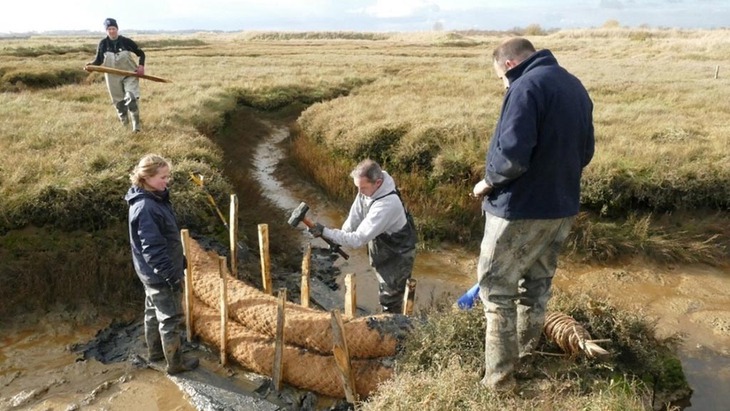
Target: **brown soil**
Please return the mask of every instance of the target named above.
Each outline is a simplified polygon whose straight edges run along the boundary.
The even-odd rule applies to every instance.
[[[136,368],[129,361],[106,365],[94,360],[84,360],[69,348],[74,344],[91,340],[97,331],[108,326],[112,319],[99,317],[93,308],[76,312],[66,312],[61,308],[44,316],[30,315],[16,319],[2,333],[0,348],[0,409],[36,410],[40,411],[81,409],[128,410],[166,410],[195,411],[175,384],[162,374],[153,370]]]
[[[668,266],[642,261],[633,261],[625,264],[612,266],[598,266],[575,265],[562,268],[556,277],[556,286],[568,292],[585,293],[605,299],[621,307],[645,314],[647,318],[654,320],[659,336],[667,337],[676,334],[683,336],[683,350],[692,351],[707,349],[730,357],[730,268],[700,265]]]

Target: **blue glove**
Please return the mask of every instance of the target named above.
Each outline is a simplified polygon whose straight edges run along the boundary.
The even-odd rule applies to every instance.
[[[321,237],[323,233],[324,227],[323,225],[319,223],[315,223],[313,226],[308,229],[309,233],[314,237]]]
[[[182,280],[179,278],[169,278],[165,280],[173,292],[178,292],[182,291]]]

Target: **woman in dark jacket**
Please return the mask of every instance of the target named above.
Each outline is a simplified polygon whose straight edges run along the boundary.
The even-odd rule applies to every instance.
[[[181,300],[182,281],[184,277],[184,258],[180,234],[167,187],[171,173],[170,163],[160,155],[151,154],[142,158],[130,176],[132,185],[125,197],[129,205],[129,234],[135,270],[145,289],[145,308],[144,321],[145,337],[148,349],[148,361],[154,362],[166,359],[168,375],[197,368],[198,358],[182,359],[180,327],[183,319]]]

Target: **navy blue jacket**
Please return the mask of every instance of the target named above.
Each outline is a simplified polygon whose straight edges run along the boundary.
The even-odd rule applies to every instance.
[[[133,185],[126,194],[125,199],[129,205],[129,232],[133,261],[136,272],[142,282],[148,285],[157,285],[164,284],[168,280],[182,279],[184,275],[184,256],[180,234],[173,209],[169,199],[169,190],[162,192],[150,192]]]
[[[593,104],[585,88],[577,78],[562,68],[549,50],[540,50],[505,73],[511,84],[504,98],[501,114],[486,156],[486,182],[495,187],[484,200],[483,208],[486,212],[509,220],[524,219],[551,219],[567,217],[578,214],[580,195],[580,180],[583,168],[591,161],[594,151]]]

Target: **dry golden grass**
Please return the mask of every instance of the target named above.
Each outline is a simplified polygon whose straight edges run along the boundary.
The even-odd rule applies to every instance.
[[[231,188],[222,174],[223,153],[211,138],[227,127],[230,113],[240,104],[271,112],[295,103],[305,108],[298,121],[300,133],[291,148],[297,166],[335,198],[348,202],[353,192],[346,170],[367,155],[380,161],[397,178],[425,241],[453,240],[475,245],[482,228],[478,207],[466,194],[483,172],[483,157],[501,106],[502,85],[491,71],[488,56],[503,34],[430,32],[365,35],[353,33],[247,33],[132,36],[148,53],[147,73],[173,80],[173,84],[142,82],[141,108],[144,133],[136,135],[119,126],[100,74],[83,74],[82,65],[91,59],[100,37],[37,37],[1,40],[0,46],[0,114],[0,232],[47,224],[67,230],[95,230],[126,221],[125,206],[121,198],[128,185],[127,175],[140,156],[153,151],[169,157],[174,165],[176,207],[183,223],[191,227],[211,226],[205,198],[186,177],[191,170],[206,175],[218,202],[226,201]],[[573,249],[595,259],[642,253],[678,261],[718,261],[727,258],[730,182],[730,102],[726,97],[730,89],[730,38],[726,30],[690,31],[606,28],[565,31],[530,37],[538,48],[551,48],[560,62],[582,80],[594,99],[597,153],[585,174],[583,202],[591,218],[574,232]],[[692,225],[673,219],[674,215],[692,215]],[[707,222],[697,216],[713,214]]]

